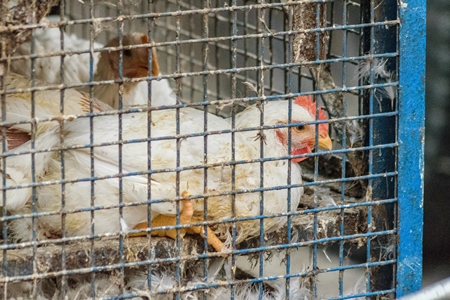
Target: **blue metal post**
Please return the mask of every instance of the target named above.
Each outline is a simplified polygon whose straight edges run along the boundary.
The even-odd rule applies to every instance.
[[[426,10],[426,0],[399,0],[400,21],[399,44],[399,87],[399,125],[398,139],[399,143],[398,156],[398,194],[399,216],[398,230],[399,236],[396,297],[400,297],[421,288],[422,274],[423,206],[424,145],[425,81]]]
[[[397,66],[395,58],[372,58],[376,55],[390,55],[398,53],[397,47],[398,25],[389,26],[372,26],[363,29],[363,45],[364,53],[372,57],[368,62],[371,67],[371,71],[365,83],[370,85],[379,84],[385,84],[396,80],[387,76],[383,76],[375,69],[380,67],[381,61],[385,71],[393,74]],[[397,115],[386,117],[370,117],[366,123],[366,145],[371,146],[392,144],[396,142],[396,133]],[[372,0],[370,1],[363,1],[362,6],[364,23],[373,24],[384,21],[398,21],[397,0]],[[363,107],[364,115],[372,116],[378,114],[396,111],[396,95],[389,95],[384,88],[370,88],[365,94]],[[367,171],[369,175],[376,174],[391,173],[396,171],[396,147],[387,147],[386,148],[374,149],[366,152],[367,162]],[[396,206],[392,203],[368,208],[368,225],[369,231],[378,232],[385,230],[390,230],[396,227],[394,213]],[[388,264],[370,269],[367,275],[368,282],[366,288],[371,291],[390,290],[394,289],[394,264]],[[367,184],[373,200],[391,199],[395,197],[396,189],[396,176],[386,176],[367,180]],[[366,261],[374,261],[387,254],[385,250],[395,241],[393,236],[380,234],[375,237],[366,241]]]

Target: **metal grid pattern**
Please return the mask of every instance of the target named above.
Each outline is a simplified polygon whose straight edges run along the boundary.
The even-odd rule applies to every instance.
[[[423,69],[424,1],[330,1],[174,1],[89,1],[61,1],[44,21],[1,28],[4,32],[23,29],[24,34],[34,33],[29,41],[9,50],[4,46],[1,59],[2,165],[1,264],[0,287],[3,298],[68,299],[102,298],[120,299],[392,299],[420,288],[423,152]],[[295,129],[313,127],[315,152],[293,154]],[[311,121],[296,121],[292,99],[309,95],[324,108],[314,105]],[[108,53],[117,53],[117,74],[112,78],[96,78],[97,62]],[[286,129],[287,154],[272,155],[265,135]],[[144,49],[147,57],[141,76],[130,76],[127,63],[132,52]],[[288,103],[287,110],[278,112],[287,122],[266,125],[271,103]],[[319,150],[319,130],[328,123],[334,150]],[[117,104],[112,108],[102,103],[100,88],[116,86]],[[153,223],[164,209],[175,217],[168,223],[155,226],[135,227],[136,223]],[[273,164],[284,165],[283,184],[269,184]],[[252,124],[240,128],[241,116],[255,108],[259,114]],[[240,213],[248,195],[256,195],[258,200],[248,215]],[[231,178],[228,187],[215,191],[211,184],[221,175]],[[221,252],[207,244],[212,230],[225,245]],[[258,154],[244,160],[238,149],[255,144]],[[127,44],[126,38],[132,32],[142,32],[147,38],[136,44]],[[236,187],[245,168],[254,172],[245,188]],[[187,202],[195,204],[191,223],[184,221]],[[70,67],[84,70],[84,79],[71,80]],[[24,84],[8,79],[15,71],[30,79]],[[131,85],[140,91],[131,106],[127,94]],[[18,118],[14,109],[24,101],[29,110]],[[28,191],[21,204],[14,203],[17,191]],[[164,152],[173,157],[164,164],[154,159]],[[11,144],[23,137],[21,130],[29,137],[13,150]],[[299,157],[303,182],[294,176]],[[102,160],[109,148],[115,155],[112,161]],[[172,230],[171,238],[155,236],[163,230]],[[229,141],[229,148],[219,148],[213,141]],[[227,152],[223,161],[213,160],[220,151]],[[161,129],[165,114],[170,115],[167,128]],[[182,119],[191,114],[198,116],[190,123]],[[201,157],[197,162],[185,162],[188,156]],[[192,155],[184,145],[197,145]],[[158,189],[167,182],[167,196]],[[137,179],[146,189],[131,186]],[[300,187],[305,191],[299,200],[295,198]],[[79,106],[73,107],[70,97],[78,99]],[[117,36],[118,44],[104,46]],[[220,209],[227,210],[221,218],[215,216]],[[273,202],[270,195],[284,195]],[[414,40],[412,31],[423,33]],[[320,118],[322,110],[327,112],[328,118]],[[52,38],[42,38],[53,29]],[[158,63],[161,73],[152,73]],[[282,209],[271,208],[283,202]],[[134,158],[143,165],[133,165]]]

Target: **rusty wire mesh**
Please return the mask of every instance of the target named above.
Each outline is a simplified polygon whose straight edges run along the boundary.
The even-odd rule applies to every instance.
[[[81,299],[90,298],[195,299],[298,299],[392,297],[394,290],[394,267],[396,262],[395,189],[396,114],[397,110],[395,67],[398,53],[388,47],[374,45],[370,40],[396,29],[399,22],[397,16],[382,15],[388,4],[381,1],[194,1],[86,1],[61,1],[45,19],[35,21],[33,38],[12,55],[5,51],[7,34],[2,41],[2,139],[3,208],[7,206],[9,191],[30,188],[31,194],[25,205],[17,209],[3,209],[0,217],[2,229],[2,270],[0,284],[4,298]],[[205,196],[204,209],[194,213],[195,223],[205,235],[208,225],[213,231],[228,223],[230,237],[226,251],[217,253],[200,235],[183,235],[179,232],[190,226],[180,222],[183,199],[202,200],[204,195],[184,195],[180,174],[186,171],[221,168],[207,161],[212,150],[208,141],[218,135],[229,135],[232,141],[241,130],[235,128],[236,115],[251,106],[264,107],[268,103],[311,94],[316,101],[323,104],[329,116],[333,150],[312,152],[301,164],[303,183],[286,181],[282,186],[268,188],[258,182],[248,190],[260,194],[262,203],[268,190],[286,190],[288,197],[278,201],[291,201],[291,189],[305,187],[299,206],[266,216],[263,203],[259,214],[238,218],[208,219],[208,198],[214,196],[207,183],[212,171],[202,172]],[[32,107],[39,106],[38,93],[52,90],[60,93],[54,108],[61,114],[44,118],[38,116],[39,108],[31,110],[22,122],[31,128],[29,148],[19,153],[8,148],[7,129],[19,124],[8,122],[7,98],[26,91]],[[126,83],[137,82],[144,98],[138,105],[127,106],[120,95],[118,109],[106,109],[98,102],[86,101],[83,114],[71,115],[65,99],[71,90],[84,90],[87,100],[92,99],[98,86],[118,84],[121,93],[126,93]],[[123,67],[128,51],[137,48],[148,49],[148,74],[129,79],[120,70],[118,78],[95,81],[94,71],[99,54],[121,49],[119,68]],[[173,202],[176,209],[175,239],[151,236],[157,230],[129,228],[121,222],[140,209],[152,219],[152,206]],[[31,157],[31,181],[16,187],[7,186],[7,161],[19,156]],[[182,140],[200,136],[205,158],[194,167],[182,167]],[[176,141],[176,165],[153,169],[152,152],[163,151],[154,146],[164,140]],[[176,196],[172,199],[152,199],[152,177],[175,174]],[[98,175],[95,150],[105,146],[117,147],[118,163],[109,174]],[[36,149],[39,124],[57,121],[58,147]],[[152,136],[155,114],[173,110],[177,117],[173,120],[174,136]],[[186,132],[180,119],[185,107],[193,107],[204,113],[203,132]],[[91,128],[82,144],[65,144],[64,128],[84,118]],[[131,172],[125,168],[128,145],[140,143],[147,147],[145,165]],[[146,201],[128,202],[127,178],[141,177],[148,187]],[[89,171],[71,176],[70,152],[89,148]],[[141,45],[104,47],[108,40],[141,31],[149,40]],[[147,122],[136,124],[145,129],[146,138],[127,137],[123,128],[129,116],[147,116]],[[110,131],[119,138],[113,142],[96,138],[94,128],[101,127],[102,116],[118,117]],[[35,165],[47,152],[57,158],[60,173],[53,176],[38,172]],[[31,85],[9,88],[6,78],[11,72],[25,71]],[[64,207],[74,196],[71,185],[89,194],[89,206]],[[172,102],[155,105],[154,84],[166,82]],[[69,60],[85,71],[84,79],[72,83],[60,67],[70,68]],[[239,224],[249,220],[259,228],[258,234],[239,241]],[[210,129],[208,113],[230,119],[231,128]],[[265,162],[277,160],[290,167],[296,157],[266,157],[262,151],[257,161],[263,171]],[[88,216],[87,230],[77,233],[66,231],[77,218],[71,216]],[[100,184],[109,180],[119,190],[116,198],[101,194]],[[264,130],[279,128],[266,126],[258,121],[252,129],[264,149]],[[103,229],[95,217],[103,214],[116,221],[116,227]],[[49,75],[51,68],[41,67],[47,58],[58,70],[50,84],[39,79]],[[152,49],[156,51],[161,74],[152,74]],[[232,189],[222,193],[235,204],[237,195],[249,192]],[[265,231],[264,218],[279,220],[280,227]],[[386,138],[380,138],[379,122],[388,126],[395,124]],[[53,198],[42,192],[49,185],[61,192]],[[243,163],[232,159],[221,163],[232,170]],[[23,230],[28,238],[16,238],[10,226]],[[53,38],[44,42],[39,32],[53,30]],[[44,229],[51,217],[57,227]],[[287,116],[289,127],[301,126]],[[393,158],[382,162],[376,158],[381,155]],[[365,66],[369,77],[360,77]],[[308,122],[316,128],[324,122]],[[46,209],[44,203],[58,203]],[[395,33],[389,43],[396,44]],[[10,225],[22,221],[27,225]],[[132,236],[140,231],[144,236]]]

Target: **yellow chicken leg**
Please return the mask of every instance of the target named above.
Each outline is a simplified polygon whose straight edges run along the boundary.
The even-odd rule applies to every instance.
[[[180,224],[188,224],[192,223],[193,209],[192,200],[181,200],[182,207],[180,215]],[[151,227],[172,226],[176,225],[176,216],[159,215],[152,220]],[[211,229],[207,227],[207,236],[208,244],[212,246],[216,251],[221,251],[223,247],[223,244]],[[195,226],[188,228],[180,229],[180,236],[183,237],[186,233],[191,234],[198,234],[204,238],[204,232],[202,226]],[[169,229],[167,230],[162,230],[152,231],[152,236],[157,236],[162,237],[167,236],[175,240],[177,235],[176,229]],[[148,222],[141,222],[134,227],[134,229],[143,229],[148,228]],[[130,236],[144,236],[147,234],[144,232],[131,234]],[[184,191],[181,196],[186,197],[190,196],[189,192]]]

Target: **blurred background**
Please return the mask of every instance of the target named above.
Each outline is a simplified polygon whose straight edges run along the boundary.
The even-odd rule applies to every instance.
[[[425,184],[424,245],[424,286],[443,278],[450,277],[450,217],[446,215],[450,200],[450,0],[429,0],[427,4],[427,50],[426,113]]]

